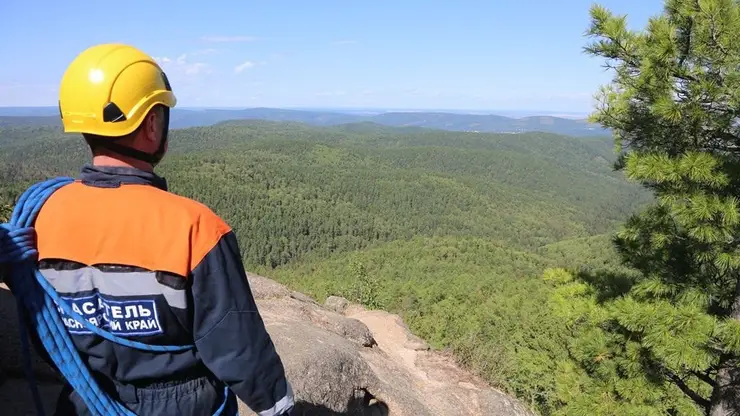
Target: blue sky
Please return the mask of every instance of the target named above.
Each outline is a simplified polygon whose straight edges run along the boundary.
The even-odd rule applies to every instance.
[[[514,1],[470,0],[444,1],[439,0],[313,1],[258,0],[160,2],[131,0],[121,2],[39,0],[3,2],[0,50],[0,106],[43,106],[56,104],[58,83],[65,68],[77,53],[98,42],[129,42],[161,60],[178,97],[178,107],[329,107],[450,109],[546,110],[556,112],[590,112],[593,93],[610,78],[599,60],[582,54],[591,0],[518,0]],[[617,13],[628,14],[631,27],[640,27],[663,7],[660,0],[606,0],[599,2]]]

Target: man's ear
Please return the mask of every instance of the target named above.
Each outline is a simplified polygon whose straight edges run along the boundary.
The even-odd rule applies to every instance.
[[[151,142],[157,142],[159,134],[157,115],[156,111],[150,111],[147,115],[144,121],[144,129],[145,135],[147,140]]]

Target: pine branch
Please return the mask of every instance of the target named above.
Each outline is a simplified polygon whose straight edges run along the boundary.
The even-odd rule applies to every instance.
[[[683,80],[684,81],[695,82],[699,81],[697,77],[691,75],[678,72],[671,74],[676,78]]]
[[[681,52],[677,67],[677,71],[674,75],[675,77],[684,81],[696,82],[699,80],[695,77],[687,74],[682,74],[684,71],[684,64],[686,60],[691,54],[692,38],[692,34],[694,25],[694,19],[689,17],[687,26],[685,29],[685,35],[686,37],[684,47]]]
[[[713,45],[711,45],[715,47],[724,55],[722,59],[729,57],[729,51],[720,44],[717,34],[717,27],[715,18],[714,14],[707,19],[710,21],[710,34]],[[698,2],[697,3],[697,7],[699,7]]]
[[[715,385],[715,381],[709,374],[709,370],[706,371],[708,372],[703,373],[696,371],[691,370],[690,373],[695,376],[702,381],[710,385],[710,386],[714,386]]]
[[[681,57],[679,58],[678,67],[682,68],[686,59],[689,55],[691,50],[691,44],[692,36],[691,36],[693,28],[694,20],[691,18],[689,18],[687,31],[686,36],[686,41],[684,49],[682,51]]]
[[[716,32],[714,31],[714,27],[713,25],[713,29],[711,32],[712,40],[714,44],[715,48],[716,47],[723,53],[724,57],[728,57],[729,53],[721,44],[718,40],[716,36]]]
[[[663,371],[669,380],[672,382],[685,394],[708,414],[710,409],[710,401],[691,389],[681,378],[663,366]]]

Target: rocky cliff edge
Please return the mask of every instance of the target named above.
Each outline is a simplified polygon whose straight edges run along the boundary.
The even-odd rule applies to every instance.
[[[458,367],[450,357],[430,350],[422,340],[412,335],[399,316],[381,311],[370,311],[337,297],[329,297],[323,306],[308,297],[264,277],[250,275],[250,283],[260,311],[284,363],[295,392],[300,415],[427,416],[438,415],[535,416],[532,412],[515,399],[487,386],[483,381]],[[9,416],[34,415],[35,409],[23,372],[14,299],[6,287],[0,286],[0,317],[2,324],[0,331],[0,402],[3,408],[2,414]],[[59,379],[39,358],[35,357],[35,375],[49,415],[53,413],[53,408],[60,386]],[[240,415],[254,415],[245,405],[240,404]]]

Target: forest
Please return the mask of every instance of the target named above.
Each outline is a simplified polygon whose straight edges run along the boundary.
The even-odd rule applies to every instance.
[[[173,191],[205,202],[238,230],[246,265],[276,267],[295,261],[307,253],[333,254],[362,248],[375,243],[421,236],[476,236],[503,242],[517,248],[532,250],[549,243],[601,233],[612,228],[650,195],[611,172],[607,159],[614,159],[607,139],[575,139],[542,133],[522,135],[498,135],[398,129],[369,124],[322,128],[263,121],[237,122],[173,131],[172,153],[160,168],[162,176],[174,178],[169,182]],[[55,127],[5,129],[2,133],[4,166],[0,180],[26,184],[59,172],[72,176],[88,156],[83,141],[62,136]]]
[[[171,191],[205,203],[235,228],[247,271],[272,277],[321,300],[332,294],[400,314],[417,334],[499,388],[518,396],[541,415],[740,415],[740,177],[738,109],[740,105],[740,4],[727,0],[667,0],[663,11],[640,30],[628,29],[626,17],[593,5],[585,52],[604,61],[614,78],[599,91],[591,121],[611,130],[614,137],[592,136],[570,137],[547,133],[496,134],[385,126],[369,122],[324,126],[262,120],[232,120],[210,126],[172,130],[170,152],[157,171],[168,179]],[[55,175],[74,175],[90,156],[81,138],[62,134],[56,126],[5,117],[0,128],[0,217],[6,217],[20,192],[34,182]]]

